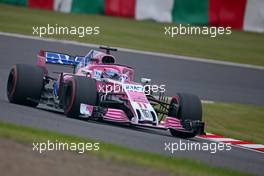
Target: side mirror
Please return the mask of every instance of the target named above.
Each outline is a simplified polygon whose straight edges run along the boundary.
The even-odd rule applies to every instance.
[[[150,80],[152,79],[145,78],[141,78],[141,83],[146,84],[152,81]]]

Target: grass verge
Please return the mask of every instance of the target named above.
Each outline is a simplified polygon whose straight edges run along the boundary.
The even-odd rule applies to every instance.
[[[232,137],[236,139],[246,140],[257,143],[264,144],[264,137],[263,139],[264,130],[263,126],[264,122],[264,107],[262,106],[247,105],[235,104],[215,103],[213,104],[203,104],[204,114],[204,120],[207,124],[207,131],[213,133],[220,134],[228,137]]]
[[[0,4],[0,31],[6,32],[26,34],[27,35],[32,35],[33,31],[32,26],[47,26],[47,24],[53,25],[58,24],[58,26],[100,26],[100,35],[81,38],[73,35],[61,35],[45,36],[59,39],[74,40],[84,42],[107,45],[134,49],[168,53],[212,59],[264,66],[264,60],[263,56],[264,50],[264,34],[241,32],[233,30],[232,35],[225,35],[214,38],[202,35],[197,35],[179,36],[172,38],[164,35],[164,27],[170,25],[177,25],[175,24],[167,24],[157,23],[150,21],[138,21],[126,19],[95,15],[73,14],[67,14],[42,10],[24,8]]]
[[[218,168],[199,163],[191,160],[185,159],[180,159],[172,157],[167,157],[155,154],[133,150],[118,146],[104,143],[100,143],[100,152],[92,152],[88,154],[92,154],[99,155],[102,159],[106,158],[110,158],[117,162],[124,162],[133,164],[139,164],[147,167],[169,171],[174,175],[184,175],[189,176],[196,175],[215,175],[219,176],[224,175],[230,175],[235,176],[246,175],[246,174],[234,171],[228,169]],[[66,135],[58,133],[52,132],[36,129],[0,122],[0,137],[15,140],[24,143],[29,144],[33,142],[48,141],[46,140],[56,141],[56,140],[70,143],[73,142],[77,143],[80,142],[94,142],[94,141],[87,139]]]

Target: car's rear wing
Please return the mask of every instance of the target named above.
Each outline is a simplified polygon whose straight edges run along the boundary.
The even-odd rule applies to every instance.
[[[37,64],[37,65],[41,67],[45,67],[46,69],[46,64],[53,64],[66,66],[70,66],[74,68],[75,71],[75,68],[79,63],[83,61],[84,56],[71,56],[67,54],[54,52],[50,51],[48,51],[40,50],[40,51],[37,56],[38,57]]]

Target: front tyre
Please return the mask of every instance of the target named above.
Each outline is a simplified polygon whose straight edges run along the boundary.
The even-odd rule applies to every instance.
[[[177,96],[173,97],[171,101],[169,109],[168,116],[176,118],[181,120],[181,125],[182,125],[184,129],[180,130],[176,129],[170,129],[170,134],[171,132],[172,136],[184,138],[190,138],[195,136],[198,134],[204,134],[204,124],[202,121],[202,105],[200,100],[198,96],[192,94],[182,93],[178,93]]]
[[[95,106],[97,102],[97,96],[96,81],[93,79],[85,77],[79,76],[73,76],[71,80],[70,81],[66,83],[65,91],[63,97],[63,105],[64,113],[69,117],[78,117],[80,113],[80,104],[82,103],[90,105]]]
[[[202,121],[202,105],[200,100],[198,96],[192,94],[184,93],[178,93],[177,96],[173,97],[170,104],[168,115],[182,120],[197,120]]]
[[[43,69],[39,68],[40,67],[30,65],[22,64],[16,64],[18,65],[14,65],[10,71],[7,83],[7,95],[9,102],[27,106],[36,107],[39,103],[41,95],[41,93],[44,83],[43,78],[44,76]]]

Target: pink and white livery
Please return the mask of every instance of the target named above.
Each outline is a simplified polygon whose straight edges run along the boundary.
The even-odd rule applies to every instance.
[[[172,135],[177,137],[188,138],[204,133],[204,124],[202,121],[202,108],[200,99],[196,95],[184,93],[179,93],[170,99],[164,96],[164,91],[159,90],[155,92],[151,89],[150,79],[142,78],[140,83],[134,82],[134,69],[128,66],[117,64],[114,56],[110,54],[110,51],[117,51],[117,49],[106,47],[99,47],[107,51],[106,53],[94,50],[92,50],[85,56],[72,56],[60,53],[41,50],[38,55],[37,66],[22,64],[13,65],[8,78],[7,87],[7,95],[10,102],[35,107],[41,103],[54,108],[63,110],[66,116],[71,117],[102,121],[121,123],[136,126],[169,130]],[[56,76],[50,73],[47,68],[47,64],[51,64],[69,66],[73,68],[73,73],[59,72],[55,72]]]

